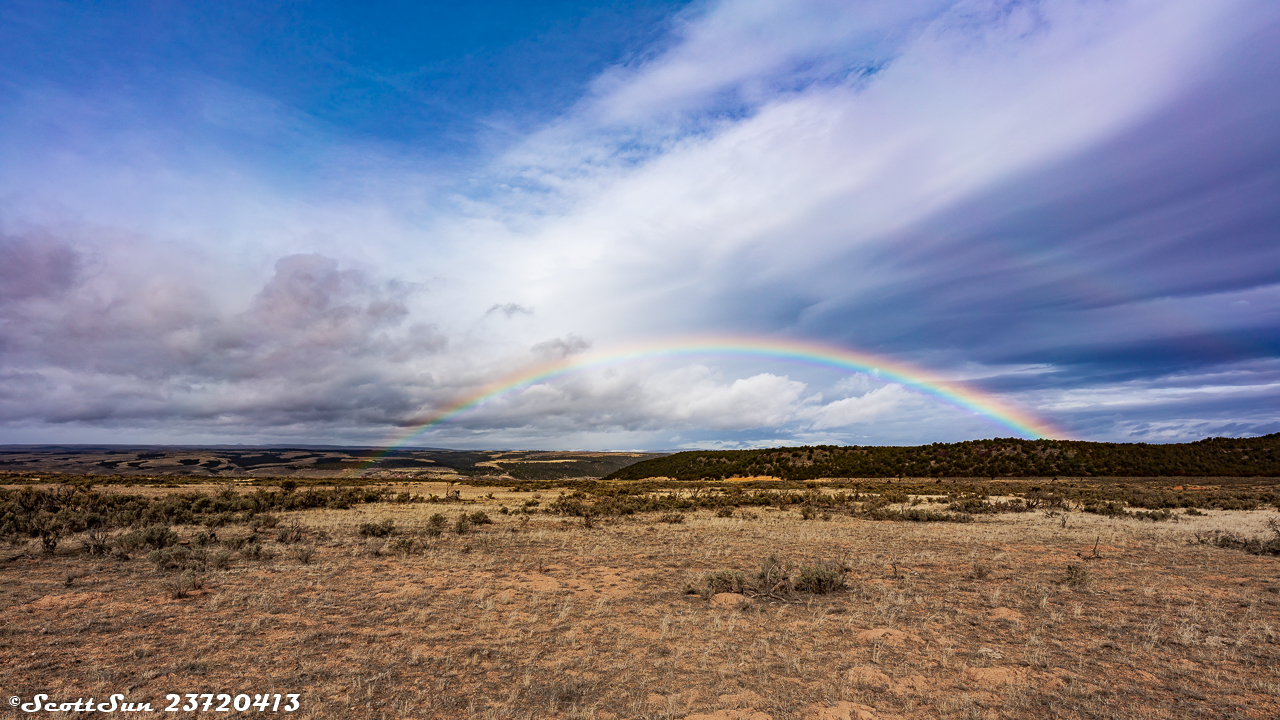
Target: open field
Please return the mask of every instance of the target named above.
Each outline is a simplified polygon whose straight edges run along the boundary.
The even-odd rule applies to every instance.
[[[878,521],[844,506],[737,504],[616,514],[583,512],[559,491],[517,492],[505,487],[464,487],[456,498],[445,498],[452,485],[412,485],[409,502],[354,502],[348,507],[280,510],[171,526],[177,537],[145,544],[139,525],[112,529],[103,555],[86,552],[87,532],[62,537],[51,554],[35,539],[15,538],[0,567],[0,672],[11,695],[66,701],[117,694],[164,709],[167,693],[298,693],[301,718],[774,718],[1280,718],[1280,561],[1204,542],[1224,530],[1239,538],[1271,538],[1276,509],[1178,511],[1162,521],[1059,509],[974,514],[965,522]],[[947,512],[951,506],[914,495],[887,509]],[[821,570],[844,585],[820,594],[804,582]],[[173,490],[146,488],[154,503]],[[73,711],[41,717],[92,717]],[[251,488],[221,488],[250,498]]]

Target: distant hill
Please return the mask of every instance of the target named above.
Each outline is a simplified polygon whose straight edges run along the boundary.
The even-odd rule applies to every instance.
[[[453,481],[459,478],[506,478],[529,482],[549,482],[575,478],[597,478],[656,454],[631,452],[523,451],[470,451],[370,448],[342,448],[331,446],[82,446],[0,446],[0,485],[36,480],[46,474],[93,475],[99,483],[160,482],[205,482],[209,479],[288,478],[318,480],[328,478],[439,481]]]
[[[1145,477],[1166,476],[1280,476],[1280,433],[1252,438],[1212,438],[1180,444],[1115,443],[1005,438],[904,447],[848,446],[814,446],[732,451],[689,451],[646,460],[620,469],[607,476],[605,480],[633,480],[662,477],[684,480],[711,480],[741,477],[770,476],[788,480],[811,480],[825,478],[941,477],[970,478],[1081,476]]]

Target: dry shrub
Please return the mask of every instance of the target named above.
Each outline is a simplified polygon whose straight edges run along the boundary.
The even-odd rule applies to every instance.
[[[289,556],[304,565],[309,565],[313,560],[316,550],[315,546],[305,545],[300,545],[290,549]]]
[[[1067,565],[1065,569],[1063,580],[1063,584],[1072,587],[1082,587],[1086,585],[1090,582],[1090,576],[1089,571],[1085,567],[1077,565]]]
[[[164,587],[172,599],[179,599],[187,597],[190,592],[203,588],[203,581],[193,570],[188,569],[180,575],[165,582]]]
[[[847,570],[842,563],[830,561],[820,561],[813,565],[804,565],[799,568],[798,575],[794,581],[794,586],[797,591],[815,594],[827,594],[843,590],[846,586],[846,576]]]
[[[394,520],[388,519],[380,523],[363,523],[359,525],[358,531],[361,536],[366,538],[375,537],[387,537],[395,533]]]
[[[96,556],[104,556],[109,554],[111,546],[111,539],[108,532],[103,529],[95,529],[87,532],[83,541],[84,549],[88,554]]]

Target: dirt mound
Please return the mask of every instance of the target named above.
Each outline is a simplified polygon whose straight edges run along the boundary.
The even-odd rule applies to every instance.
[[[1028,674],[1027,669],[1006,666],[982,667],[968,667],[964,672],[965,678],[975,685],[988,687],[1019,684],[1027,680]]]
[[[805,716],[808,720],[901,720],[900,716],[896,715],[878,713],[874,708],[869,706],[845,701],[840,701],[833,706],[817,705],[810,706]]]
[[[866,630],[859,633],[856,637],[858,641],[864,644],[879,644],[894,647],[901,647],[908,644],[925,645],[925,640],[918,635],[891,628],[880,627]]]
[[[773,720],[772,716],[765,713],[746,708],[747,709],[726,709],[720,710],[710,713],[700,713],[687,716],[684,720]]]

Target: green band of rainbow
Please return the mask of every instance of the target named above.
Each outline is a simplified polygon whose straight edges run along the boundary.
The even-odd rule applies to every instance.
[[[978,414],[1020,436],[1031,438],[1065,437],[1065,433],[1044,420],[1006,404],[994,397],[897,361],[867,353],[805,341],[734,337],[698,337],[669,339],[582,355],[523,369],[499,379],[421,419],[387,446],[386,452],[391,452],[431,429],[500,397],[527,387],[593,368],[651,359],[686,356],[736,356],[796,362],[856,373],[870,373],[956,407]]]

